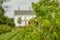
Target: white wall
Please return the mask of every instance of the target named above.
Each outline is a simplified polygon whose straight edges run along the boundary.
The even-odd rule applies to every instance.
[[[33,15],[16,15],[14,18],[14,20],[15,26],[19,27],[20,26],[24,26],[25,25],[25,21],[23,20],[28,20],[26,21],[26,25],[28,25],[28,21],[32,18],[37,16]],[[19,16],[20,18],[21,16],[22,22],[20,25],[17,21]]]

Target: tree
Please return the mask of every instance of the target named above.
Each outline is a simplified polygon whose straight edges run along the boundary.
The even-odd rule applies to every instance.
[[[0,11],[0,16],[3,16],[5,12],[5,11],[1,6]]]
[[[3,2],[3,0],[0,0],[0,24],[3,23],[2,16],[4,16],[5,11],[2,6]]]
[[[49,13],[53,12],[51,13],[58,11],[59,11],[60,8],[57,0],[56,1],[52,0],[53,1],[49,0],[42,0],[37,3],[32,3],[32,7],[35,12],[37,16],[41,16],[42,17],[46,15],[48,15],[48,13]]]
[[[3,3],[3,1],[9,1],[7,0],[0,0],[0,3]]]
[[[0,24],[5,24],[10,26],[14,26],[14,19],[13,18],[9,18],[3,14],[5,14],[5,11],[3,7],[2,8],[3,1],[8,1],[6,0],[0,0]]]
[[[3,7],[2,8],[3,1],[8,1],[6,0],[0,0],[0,16],[4,15],[5,11]]]
[[[32,7],[34,11],[36,14],[36,16],[40,16],[42,18],[49,19],[51,21],[54,19],[60,19],[60,8],[58,0],[40,0],[40,1],[36,3],[32,3]]]
[[[51,23],[50,29],[51,27],[52,29],[50,32],[52,31],[51,35],[55,34],[53,35],[55,36],[51,38],[54,38],[49,40],[60,40],[58,38],[58,34],[60,36],[59,34],[60,30],[59,32],[60,26],[59,28],[60,24],[60,20],[59,22],[60,18],[60,6],[58,0],[40,0],[36,3],[33,2],[32,5],[33,10],[35,13],[37,17],[42,17],[40,18],[44,20],[43,23],[44,27],[46,24],[46,22],[48,25],[49,22],[47,23],[47,21],[47,20],[50,21]],[[56,36],[57,34],[57,38]],[[45,22],[45,20],[46,20],[46,21]],[[44,31],[43,30],[43,32],[44,32]],[[56,38],[55,39],[55,37],[56,37]]]

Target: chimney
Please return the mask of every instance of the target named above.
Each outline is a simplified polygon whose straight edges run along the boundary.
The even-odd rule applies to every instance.
[[[29,10],[31,10],[31,7],[29,5]]]
[[[20,10],[20,7],[18,7],[18,10]]]

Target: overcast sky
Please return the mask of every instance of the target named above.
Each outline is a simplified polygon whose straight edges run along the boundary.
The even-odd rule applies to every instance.
[[[4,5],[9,7],[6,8],[8,9],[4,8],[7,10],[8,10],[5,15],[7,15],[9,17],[14,17],[14,10],[15,10],[19,9],[17,8],[20,7],[20,10],[28,10],[29,9],[29,5],[30,7],[32,2],[37,2],[39,0],[11,0],[7,2],[5,2],[3,3],[3,7]]]
[[[17,8],[20,7],[20,10],[28,10],[29,9],[29,5],[30,7],[32,2],[37,2],[39,0],[11,0],[7,2],[5,2],[3,3],[3,7],[4,5],[9,7],[6,8],[8,9],[5,8],[7,11],[5,15],[7,15],[9,17],[14,17],[14,10],[15,10],[19,9]],[[59,0],[59,1],[60,1],[60,0]]]

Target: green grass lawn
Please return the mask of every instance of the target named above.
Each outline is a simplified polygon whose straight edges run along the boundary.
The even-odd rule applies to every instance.
[[[20,31],[17,27],[17,29],[13,30],[10,32],[0,35],[0,40],[15,40],[19,37],[21,33],[20,34],[21,28]]]
[[[40,35],[39,35],[39,32],[38,29],[35,29],[35,28],[31,29],[30,27],[27,27],[27,28],[13,28],[13,30],[11,32],[8,32],[0,35],[0,40],[34,40],[34,39],[36,40],[39,39]],[[36,38],[36,39],[35,38]]]

